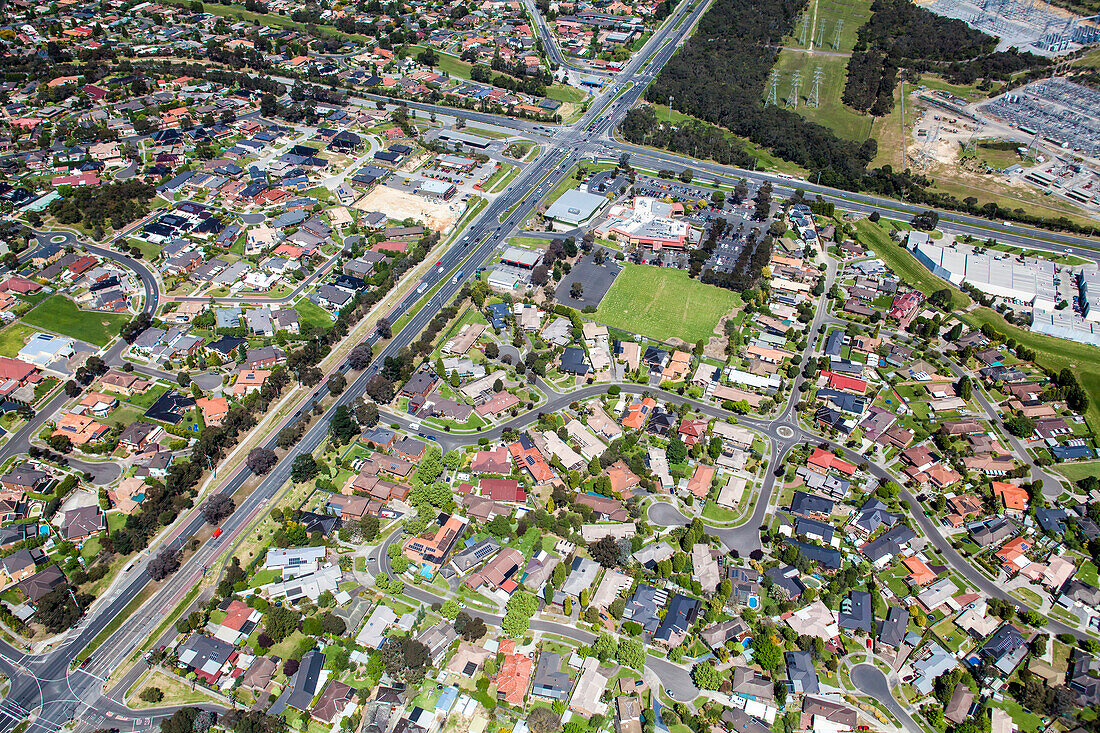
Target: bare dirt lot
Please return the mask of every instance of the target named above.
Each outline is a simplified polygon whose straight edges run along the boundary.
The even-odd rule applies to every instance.
[[[391,219],[400,221],[408,218],[423,221],[426,226],[435,231],[446,231],[459,219],[466,205],[456,197],[450,202],[435,202],[413,193],[402,191],[386,186],[378,186],[353,204],[352,208],[362,211],[380,211]]]

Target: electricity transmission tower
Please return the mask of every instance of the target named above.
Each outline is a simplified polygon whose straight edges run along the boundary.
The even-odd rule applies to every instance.
[[[801,71],[796,69],[793,73],[791,92],[786,105],[792,109],[797,109],[798,105],[799,95],[801,80]]]
[[[812,80],[812,86],[811,86],[807,101],[807,105],[815,108],[819,106],[820,81],[823,76],[823,72],[820,66],[815,68]]]
[[[964,157],[975,153],[976,151],[977,140],[984,127],[984,118],[979,118],[978,123],[969,139],[964,147],[963,154]]]
[[[1038,152],[1038,147],[1039,141],[1043,133],[1043,129],[1041,125],[1032,139],[1028,147],[1025,159],[1031,159],[1035,158]]]
[[[841,17],[837,22],[833,39],[832,46],[833,50],[838,50],[844,21]]]
[[[825,24],[824,19],[818,24],[815,35],[816,39],[814,44],[819,47],[824,44]]]
[[[773,69],[770,73],[769,85],[766,100],[766,105],[769,104],[778,106],[777,94],[779,78],[779,74],[777,70]]]
[[[800,40],[800,45],[804,46],[808,46],[809,36],[809,19],[805,14],[801,17],[799,34]]]

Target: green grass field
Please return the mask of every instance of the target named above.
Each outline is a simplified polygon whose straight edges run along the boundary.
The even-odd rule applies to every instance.
[[[120,332],[121,327],[131,319],[129,315],[96,312],[80,310],[73,301],[62,295],[56,293],[44,301],[25,316],[24,320],[28,325],[36,326],[99,346],[105,345]]]
[[[784,104],[791,94],[793,73],[798,70],[801,74],[800,97],[796,111],[805,118],[829,128],[841,137],[861,142],[870,136],[874,120],[872,116],[859,113],[843,104],[841,99],[847,75],[847,58],[839,56],[817,56],[795,50],[785,49],[780,54],[774,69],[779,72],[778,96],[780,104]],[[817,67],[823,72],[819,93],[819,107],[810,107],[808,100],[814,74]]]
[[[806,22],[814,24],[807,35],[814,48],[850,54],[856,42],[858,29],[871,17],[871,0],[812,0],[807,5],[804,14],[807,18]],[[795,23],[793,34],[784,40],[784,45],[790,47],[805,48],[811,45],[801,43],[801,19]],[[838,37],[838,21],[842,21]]]
[[[1053,469],[1071,481],[1074,482],[1084,479],[1090,476],[1100,475],[1100,461],[1087,461],[1085,462],[1061,464],[1053,466]]]
[[[328,312],[306,298],[300,298],[294,306],[303,324],[327,329],[332,327],[333,321]]]
[[[37,331],[20,322],[16,322],[10,326],[0,331],[0,356],[14,357],[24,345],[28,337]]]
[[[686,271],[642,265],[627,264],[602,301],[595,315],[595,319],[606,325],[664,341],[676,338],[692,343],[713,336],[719,320],[742,304],[737,293],[691,280]]]
[[[784,160],[775,155],[765,148],[756,145],[745,138],[741,138],[725,131],[727,138],[738,140],[748,152],[758,159],[757,169],[775,171],[803,177],[809,174],[807,170],[793,163]],[[697,118],[673,110],[670,117],[668,105],[650,104],[659,120],[670,120],[672,124],[679,125]]]

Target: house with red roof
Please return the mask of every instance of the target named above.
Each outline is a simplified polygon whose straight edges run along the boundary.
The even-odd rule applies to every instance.
[[[0,283],[0,291],[8,292],[9,291],[24,294],[35,293],[41,289],[41,285],[33,280],[17,276],[12,276]]]
[[[622,424],[625,428],[632,429],[639,429],[643,428],[649,416],[656,404],[655,399],[646,396],[642,401],[635,402],[628,406],[626,413],[622,420]]]
[[[679,433],[680,437],[684,444],[690,447],[704,440],[706,435],[708,423],[704,420],[686,419],[681,422]]]
[[[514,706],[522,706],[529,686],[534,662],[533,658],[518,652],[516,642],[510,638],[500,642],[498,650],[503,657],[503,661],[494,680],[497,685],[497,697]]]
[[[508,449],[504,446],[499,446],[491,450],[478,451],[473,457],[471,465],[471,472],[478,473],[509,474],[511,467]]]
[[[845,391],[854,392],[864,394],[868,385],[865,380],[851,377],[829,371],[821,373],[828,379],[829,388]]]
[[[494,501],[524,503],[527,497],[526,493],[520,486],[519,482],[513,479],[500,479],[484,478],[480,480],[481,495],[489,498]]]
[[[257,626],[262,617],[262,613],[241,601],[233,599],[226,609],[226,616],[218,626],[214,633],[214,637],[231,644],[236,645],[248,637]]]
[[[1006,514],[1015,515],[1020,515],[1027,511],[1029,500],[1027,490],[1006,482],[993,481],[991,487],[994,494],[1001,502],[1005,508]]]
[[[705,500],[710,492],[712,480],[715,474],[714,466],[698,465],[695,470],[692,476],[688,481],[687,488],[697,499]]]
[[[809,467],[821,473],[826,473],[831,470],[835,470],[848,476],[853,476],[857,469],[856,466],[839,458],[833,453],[819,448],[815,448],[814,453],[809,457],[808,462]]]
[[[519,440],[509,445],[508,448],[512,458],[521,469],[527,471],[536,483],[542,483],[554,479],[554,473],[529,437],[525,434],[520,436]]]
[[[27,362],[9,357],[0,357],[0,396],[7,396],[22,387],[41,382],[41,376],[35,366]]]
[[[1030,540],[1024,536],[1020,536],[1006,542],[994,555],[1001,562],[1003,569],[1011,575],[1018,573],[1031,563],[1026,554],[1032,547]]]

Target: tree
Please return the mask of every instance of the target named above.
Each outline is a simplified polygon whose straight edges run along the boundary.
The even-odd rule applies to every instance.
[[[326,384],[329,393],[335,396],[341,394],[347,386],[347,381],[343,374],[337,372],[329,377]]]
[[[380,374],[375,374],[367,383],[365,387],[366,394],[375,402],[379,404],[388,404],[393,400],[395,393],[395,389],[393,383],[384,376]]]
[[[498,514],[485,525],[485,530],[490,534],[498,538],[509,538],[512,534],[512,529],[510,520],[506,516]]]
[[[615,656],[616,661],[639,671],[643,670],[646,658],[645,647],[642,640],[623,638],[619,640]]]
[[[157,687],[145,687],[139,695],[140,699],[146,702],[155,703],[163,701],[164,695],[163,691]]]
[[[162,733],[193,733],[193,728],[198,709],[191,707],[186,707],[177,710],[169,717],[162,720],[160,725]]]
[[[560,716],[547,707],[539,707],[532,710],[527,717],[527,726],[534,733],[551,733],[558,730],[561,725],[561,721]]]
[[[348,443],[355,439],[359,433],[359,427],[355,422],[347,405],[339,405],[334,412],[330,424],[330,432],[336,445],[343,445]]]
[[[272,639],[276,643],[283,641],[297,630],[302,616],[297,612],[284,606],[269,608],[264,617],[264,630]]]
[[[253,473],[261,476],[267,474],[276,464],[278,460],[276,453],[272,450],[265,448],[256,448],[250,451],[246,459],[246,464]]]
[[[705,661],[695,665],[692,669],[691,674],[692,679],[696,686],[705,690],[717,690],[721,687],[722,675],[714,667],[710,661]]]
[[[319,471],[318,465],[311,454],[303,454],[296,457],[292,465],[291,478],[293,482],[298,483],[308,481],[316,477]]]
[[[178,570],[180,565],[180,560],[177,553],[166,548],[151,560],[147,566],[147,571],[154,581],[159,581]]]
[[[372,351],[371,344],[367,342],[358,343],[349,353],[348,360],[350,368],[357,371],[367,368],[372,360]]]
[[[1034,420],[1021,414],[1017,414],[1005,421],[1005,428],[1013,435],[1017,437],[1024,438],[1031,436],[1036,431],[1036,424]]]
[[[89,594],[83,593],[76,594],[74,588],[66,582],[40,598],[36,606],[35,615],[35,620],[43,624],[50,633],[56,633],[74,626],[82,616],[83,610],[87,608],[94,599]],[[74,593],[79,604],[73,598]]]
[[[571,286],[570,291],[570,297],[575,300],[581,300],[583,297],[583,284],[578,281],[574,281]]]
[[[391,324],[388,318],[383,317],[378,320],[376,327],[377,332],[382,339],[387,339],[392,337],[392,329]]]
[[[621,553],[618,541],[613,537],[608,535],[595,542],[589,544],[589,551],[593,558],[603,566],[609,568],[618,566],[620,562]]]
[[[957,393],[960,398],[964,400],[969,400],[972,399],[973,389],[971,377],[967,375],[963,375],[957,383]]]
[[[72,443],[68,436],[61,434],[54,434],[49,436],[46,440],[47,445],[56,452],[63,454],[71,453],[72,447]]]
[[[484,620],[479,617],[469,617],[459,634],[467,641],[474,642],[482,638],[487,632],[487,628]]]
[[[360,425],[366,428],[372,428],[377,425],[379,418],[379,413],[377,405],[372,402],[366,402],[357,408],[356,413],[356,418]]]
[[[223,494],[215,494],[204,503],[202,511],[204,519],[210,524],[214,525],[218,524],[221,520],[231,515],[235,509],[235,505],[233,500],[230,496]]]
[[[753,641],[753,661],[757,663],[766,670],[777,670],[782,659],[782,650],[773,642],[768,634],[759,634]]]
[[[685,461],[687,454],[687,447],[677,435],[673,435],[669,442],[665,452],[669,463],[675,465]]]
[[[528,630],[531,618],[538,609],[538,601],[535,596],[525,591],[520,590],[515,592],[508,601],[506,605],[506,613],[500,626],[506,635],[513,638],[521,636]]]

